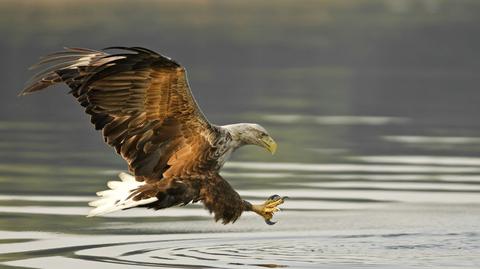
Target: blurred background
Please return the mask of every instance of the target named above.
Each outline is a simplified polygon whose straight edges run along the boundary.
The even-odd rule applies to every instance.
[[[436,268],[454,266],[478,268],[480,239],[480,148],[479,93],[480,2],[475,0],[425,0],[215,1],[211,0],[159,1],[144,0],[136,1],[15,1],[5,0],[0,2],[0,260],[4,266],[45,268],[127,266],[164,266],[240,268],[271,265],[298,268],[377,266],[383,267],[430,265]],[[222,173],[245,198],[258,202],[275,193],[292,197],[278,217],[279,224],[268,228],[254,215],[246,215],[234,225],[215,224],[200,205],[161,211],[130,210],[102,218],[86,219],[87,202],[126,166],[89,123],[89,119],[63,85],[31,96],[17,97],[24,84],[35,72],[27,69],[43,55],[60,50],[65,46],[99,49],[111,46],[142,46],[171,57],[186,67],[193,93],[203,111],[212,123],[257,122],[264,126],[279,143],[278,153],[273,157],[259,148],[249,147],[239,149]],[[152,239],[173,240],[168,248],[158,242],[138,244],[139,240]],[[107,243],[111,244],[107,252],[98,250]]]

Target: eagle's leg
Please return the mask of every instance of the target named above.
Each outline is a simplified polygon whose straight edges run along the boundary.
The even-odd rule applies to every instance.
[[[252,211],[258,214],[263,217],[265,221],[268,225],[272,225],[276,223],[276,222],[271,221],[272,217],[273,217],[274,213],[280,211],[280,210],[277,206],[284,203],[284,200],[288,198],[287,196],[283,197],[281,197],[278,195],[272,195],[262,204],[256,205],[252,204],[251,207],[251,211]]]

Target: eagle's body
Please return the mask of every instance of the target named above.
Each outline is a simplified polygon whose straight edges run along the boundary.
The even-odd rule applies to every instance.
[[[121,181],[109,181],[110,190],[96,193],[103,198],[89,203],[94,207],[89,216],[100,215],[119,210],[135,207],[144,207],[159,209],[200,201],[224,223],[234,222],[245,211],[253,211],[264,217],[267,223],[272,224],[270,220],[277,208],[284,200],[277,195],[271,197],[262,205],[253,205],[246,201],[220,176],[219,171],[232,153],[239,147],[250,144],[265,147],[273,153],[276,148],[276,144],[263,127],[256,124],[248,124],[244,123],[220,126],[209,123],[194,100],[188,85],[185,69],[173,60],[143,48],[118,48],[122,53],[112,54],[96,50],[73,48],[46,56],[36,65],[47,68],[31,79],[21,94],[26,94],[41,90],[57,83],[64,82],[71,88],[70,92],[86,110],[97,130],[102,130],[105,142],[112,147],[127,161],[131,175],[124,173],[120,174]]]

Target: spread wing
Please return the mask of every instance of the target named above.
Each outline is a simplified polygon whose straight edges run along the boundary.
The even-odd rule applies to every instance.
[[[217,135],[215,129],[210,125],[194,100],[188,84],[185,69],[173,60],[146,49],[136,47],[130,48],[114,47],[125,51],[117,54],[111,54],[101,51],[73,48],[50,55],[42,59],[38,65],[47,68],[32,78],[22,93],[26,94],[40,90],[59,82],[64,82],[72,89],[70,93],[75,97],[91,116],[91,121],[97,130],[102,130],[106,143],[113,147],[127,161],[130,170],[138,180],[155,181],[167,175],[171,177],[195,174],[208,170],[214,162],[209,156],[212,150],[212,142]]]

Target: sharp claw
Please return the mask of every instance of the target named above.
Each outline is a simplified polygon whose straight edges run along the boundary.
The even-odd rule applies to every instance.
[[[266,200],[276,200],[282,197],[278,196],[280,195],[275,194],[273,195],[272,195]]]
[[[253,207],[252,211],[253,211],[264,218],[266,224],[269,225],[273,225],[277,223],[277,222],[271,220],[275,213],[281,210],[277,207],[278,205],[283,204],[285,199],[290,198],[287,196],[282,197],[276,194],[274,194],[269,197],[263,204],[257,205],[252,205]]]
[[[271,225],[273,225],[277,223],[278,222],[273,222],[269,219],[265,219],[266,224]]]

